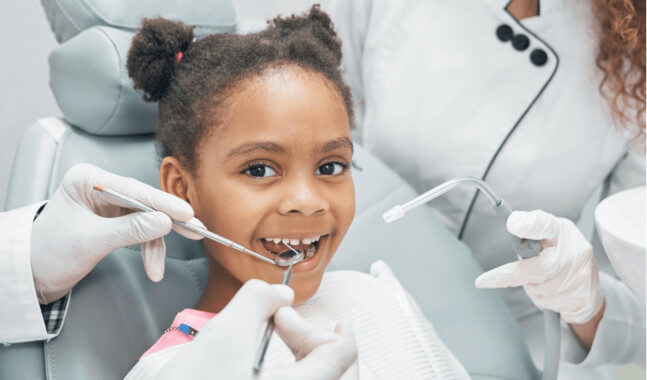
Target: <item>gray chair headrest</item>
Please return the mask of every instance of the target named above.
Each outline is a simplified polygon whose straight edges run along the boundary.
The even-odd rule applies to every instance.
[[[142,92],[134,90],[126,69],[127,54],[135,32],[140,26],[142,17],[162,16],[196,26],[195,32],[198,36],[217,32],[234,31],[236,26],[236,14],[232,3],[228,0],[194,0],[190,2],[171,0],[42,0],[52,27],[59,41],[65,41],[52,51],[49,57],[50,73],[50,85],[58,105],[67,121],[90,134],[110,136],[154,133],[157,123],[157,103],[147,103],[142,100]]]
[[[141,92],[135,90],[126,70],[126,61],[133,34],[129,32],[107,27],[99,26],[84,31],[53,50],[49,56],[50,76],[50,86],[58,105],[67,121],[87,132],[96,135],[124,135],[154,133],[157,122],[157,103],[148,103],[143,101]]]
[[[41,0],[42,4],[51,27],[59,43],[65,42],[84,30],[96,26],[108,26],[133,32],[139,28],[141,18],[159,16],[197,26],[193,33],[198,36],[224,31],[233,32],[236,27],[236,15],[234,7],[230,0],[192,0],[188,1],[168,0]]]

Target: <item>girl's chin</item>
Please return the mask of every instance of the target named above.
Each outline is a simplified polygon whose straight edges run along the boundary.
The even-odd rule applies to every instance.
[[[302,303],[313,297],[317,291],[321,283],[325,270],[333,255],[331,252],[334,243],[331,238],[331,235],[323,235],[320,240],[315,253],[298,264],[294,265],[291,280],[289,286],[295,291],[295,299],[294,303]],[[252,274],[237,273],[235,276],[241,281],[241,284],[245,282],[243,279],[257,278],[271,284],[277,284],[281,282],[284,273],[287,267],[281,267],[270,264],[263,263],[251,257],[250,264],[255,266]],[[275,258],[270,252],[262,251],[263,247],[259,246],[258,252],[266,253],[268,257]]]
[[[294,270],[291,277],[291,280],[288,286],[293,289],[295,295],[295,299],[294,303],[302,303],[313,297],[317,291],[322,281],[326,266],[321,263],[321,267],[317,265],[304,271],[300,271]],[[267,272],[257,278],[271,284],[280,284],[285,269],[282,268],[275,273],[269,274]],[[302,264],[310,264],[305,262]]]
[[[316,293],[321,283],[321,276],[318,281],[310,280],[303,284],[295,282],[289,286],[294,290],[295,294],[294,304],[299,304],[307,301],[313,297]]]

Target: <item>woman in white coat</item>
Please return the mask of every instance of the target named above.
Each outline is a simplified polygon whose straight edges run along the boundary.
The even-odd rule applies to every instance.
[[[608,6],[606,1],[522,0],[340,0],[327,7],[343,44],[344,68],[355,98],[357,113],[355,138],[421,192],[454,177],[470,175],[485,179],[514,210],[542,209],[551,214],[577,221],[587,199],[602,185],[604,195],[626,188],[645,184],[645,158],[643,149],[645,96],[645,1],[618,1]],[[622,282],[602,271],[599,276],[598,311],[595,316],[574,324],[563,324],[563,363],[560,378],[614,378],[616,370],[609,364],[645,360],[645,311]],[[486,199],[472,188],[464,187],[453,190],[429,205],[470,248],[483,270],[490,270],[517,259],[506,239],[505,231]],[[541,364],[543,330],[538,295],[521,287],[503,288],[502,293],[523,331],[535,362]],[[595,260],[590,259],[588,269],[596,277],[585,285],[598,287]],[[499,286],[520,285],[525,281],[509,281]],[[560,218],[560,227],[570,223]]]

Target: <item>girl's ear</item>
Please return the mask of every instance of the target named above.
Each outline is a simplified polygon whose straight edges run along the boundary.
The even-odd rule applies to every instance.
[[[194,190],[195,186],[192,176],[185,170],[177,159],[177,158],[170,156],[163,157],[160,167],[160,189],[174,195],[186,201],[187,203],[192,204],[195,192]]]

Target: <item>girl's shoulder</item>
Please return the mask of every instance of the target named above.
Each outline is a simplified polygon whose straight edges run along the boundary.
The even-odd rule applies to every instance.
[[[179,312],[175,317],[171,325],[162,335],[140,358],[141,359],[155,352],[191,341],[194,337],[189,333],[189,329],[200,330],[204,324],[217,314],[188,308]]]

